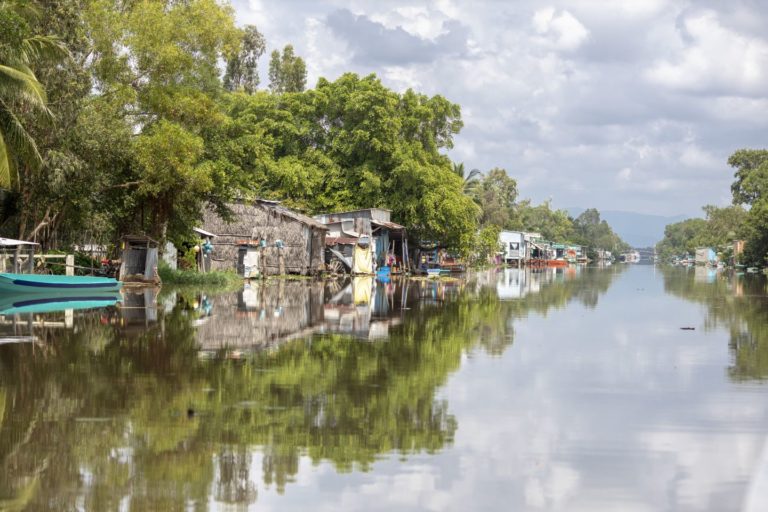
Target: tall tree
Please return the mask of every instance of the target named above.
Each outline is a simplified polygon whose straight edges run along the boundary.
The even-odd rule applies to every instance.
[[[289,44],[284,47],[282,54],[276,50],[272,52],[270,60],[269,68],[270,90],[276,93],[295,92],[303,92],[306,86],[306,66],[304,60],[300,57],[295,55],[293,46]]]
[[[486,176],[480,180],[478,184],[472,191],[476,202],[481,209],[480,226],[496,225],[500,228],[510,228],[510,222],[514,215],[515,201],[517,197],[517,182],[507,174],[506,170],[499,168],[495,168],[490,170]]]
[[[263,36],[254,25],[246,25],[243,29],[242,39],[240,51],[228,57],[226,72],[224,78],[224,87],[230,91],[242,90],[247,93],[252,94],[257,88],[260,82],[257,66],[258,60],[263,54],[265,50],[265,40]]]
[[[116,10],[114,0],[94,0],[88,12],[96,62],[94,68],[100,103],[105,110],[120,112],[124,120],[138,135],[133,138],[134,154],[126,173],[116,187],[134,187],[133,207],[124,212],[126,229],[145,230],[156,237],[163,237],[170,223],[189,208],[179,209],[177,205],[197,204],[200,210],[210,188],[180,186],[176,178],[194,168],[194,174],[208,174],[204,177],[197,176],[195,182],[215,183],[211,175],[216,169],[199,161],[205,153],[189,141],[198,140],[202,132],[227,122],[216,99],[222,94],[219,66],[220,59],[240,51],[243,33],[235,26],[233,9],[214,0],[149,0],[128,3]],[[164,145],[172,153],[153,162],[148,160],[161,157],[158,148]],[[173,135],[168,141],[162,142],[160,134]]]
[[[740,149],[729,157],[728,163],[736,169],[734,176],[735,180],[732,185],[733,201],[735,205],[746,205],[750,207],[746,219],[744,229],[747,241],[744,257],[748,263],[761,266],[768,263],[768,150]]]

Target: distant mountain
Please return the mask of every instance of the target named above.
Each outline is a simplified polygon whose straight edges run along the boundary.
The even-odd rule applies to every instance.
[[[621,211],[600,211],[601,219],[606,221],[621,238],[634,247],[652,247],[663,238],[666,225],[684,220],[689,217],[681,215],[668,217],[664,216]],[[586,209],[573,207],[565,209],[574,219]]]

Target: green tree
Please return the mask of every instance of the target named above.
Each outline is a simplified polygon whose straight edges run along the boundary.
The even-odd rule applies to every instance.
[[[263,54],[265,50],[265,40],[263,36],[254,25],[246,25],[243,29],[241,46],[240,51],[227,57],[227,66],[223,81],[224,87],[230,91],[241,90],[250,94],[256,90],[260,82],[257,68],[258,60]]]
[[[483,263],[488,263],[500,250],[499,236],[501,229],[499,226],[491,224],[482,228],[478,233],[475,244],[478,260]]]
[[[126,4],[117,10],[114,0],[94,0],[86,13],[95,56],[93,72],[98,93],[94,100],[106,111],[111,112],[140,136],[135,148],[140,152],[119,175],[120,180],[109,187],[128,196],[122,203],[126,206],[118,223],[125,230],[145,231],[162,237],[170,226],[172,236],[181,229],[187,231],[182,213],[192,211],[199,215],[209,194],[203,194],[223,182],[210,176],[217,170],[191,158],[194,154],[200,160],[204,155],[203,148],[191,143],[204,133],[214,131],[227,121],[218,100],[223,92],[219,69],[220,59],[238,54],[243,46],[243,32],[236,27],[232,8],[211,0],[193,0],[182,2],[167,0],[151,0]],[[179,148],[183,151],[177,161],[152,149],[164,146],[158,133],[173,135],[165,149]],[[190,177],[195,185],[186,190],[171,179],[161,178],[162,174]],[[170,208],[166,197],[184,206]],[[159,158],[156,163],[147,158]],[[247,75],[240,73],[238,80]]]
[[[410,90],[399,94],[383,86],[375,75],[361,78],[353,74],[346,74],[333,82],[321,78],[316,88],[300,93],[278,95],[261,92],[251,95],[233,95],[227,98],[227,113],[232,121],[222,125],[223,131],[211,137],[211,159],[217,167],[228,171],[215,174],[214,179],[235,180],[246,195],[268,197],[283,200],[287,206],[314,213],[332,210],[378,207],[391,208],[394,220],[407,226],[412,237],[435,240],[468,252],[474,239],[476,206],[463,192],[464,181],[452,171],[452,163],[441,151],[453,145],[452,137],[461,129],[460,108],[440,96],[428,97]]]
[[[669,259],[675,256],[685,254],[694,254],[699,242],[707,231],[707,221],[699,218],[695,218],[668,225],[665,228],[664,238],[657,244],[656,249],[662,259]]]
[[[303,92],[306,86],[306,66],[303,59],[295,54],[293,46],[289,44],[285,46],[281,55],[279,51],[274,50],[271,55],[269,67],[270,90],[276,93],[295,92]]]
[[[601,220],[599,210],[592,208],[584,211],[573,221],[575,241],[581,245],[587,247],[589,256],[594,258],[595,250],[598,249],[617,251],[625,250],[630,247],[616,234],[605,220]]]
[[[574,236],[574,231],[573,222],[565,210],[552,210],[549,200],[537,206],[531,206],[530,201],[526,200],[521,202],[518,206],[519,223],[527,230],[540,233],[547,240],[567,242],[572,240]]]
[[[138,193],[154,206],[152,224],[159,227],[161,231],[154,233],[159,239],[165,240],[168,223],[186,202],[190,202],[193,209],[201,203],[198,199],[211,189],[213,184],[210,174],[210,166],[199,163],[205,147],[202,138],[191,133],[179,125],[171,122],[162,120],[136,139],[135,146],[135,160],[140,173],[140,182],[138,186]]]
[[[504,169],[495,168],[490,170],[473,190],[474,199],[480,208],[480,226],[496,225],[501,228],[509,228],[511,221],[515,214],[515,201],[517,197],[517,182],[510,177]]]
[[[768,206],[768,150],[761,150],[741,149],[732,154],[729,158],[727,163],[736,169],[734,176],[735,180],[732,185],[733,201],[735,205],[746,205],[750,207],[745,219],[744,232],[747,241],[744,258],[747,263],[755,265],[765,265],[768,261]]]

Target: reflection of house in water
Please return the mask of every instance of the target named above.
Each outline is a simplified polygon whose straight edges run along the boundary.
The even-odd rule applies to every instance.
[[[255,283],[238,292],[210,297],[206,297],[207,311],[203,312],[207,317],[197,325],[197,338],[202,351],[215,351],[226,348],[235,349],[258,349],[271,347],[280,342],[312,334],[322,322],[323,284],[318,282],[294,281],[281,281],[274,284]]]
[[[402,296],[396,298],[396,290],[402,294],[402,289],[399,285],[392,282],[384,283],[376,281],[371,277],[365,277],[357,276],[344,283],[342,288],[327,298],[324,308],[325,319],[322,332],[346,334],[359,338],[370,340],[374,340],[387,338],[389,334],[389,327],[400,323]]]
[[[499,277],[496,287],[498,297],[503,300],[506,299],[518,299],[524,297],[527,291],[525,286],[526,282],[526,269],[514,268],[505,268]]]
[[[696,266],[694,269],[694,282],[701,283],[714,283],[717,278],[718,272],[717,268],[704,266]]]
[[[314,282],[300,281],[281,281],[269,284],[254,283],[239,292],[211,297],[200,296],[196,302],[201,318],[195,322],[198,342],[202,351],[213,352],[225,349],[266,349],[286,341],[318,334],[342,334],[369,340],[379,340],[388,336],[390,326],[399,324],[409,293],[408,281],[382,283],[369,276],[357,276],[343,281]]]
[[[120,324],[123,331],[127,333],[131,333],[140,334],[145,332],[148,327],[157,323],[158,319],[158,306],[157,299],[160,288],[152,287],[144,287],[140,288],[128,288],[124,289],[122,306],[120,308]]]
[[[506,300],[521,299],[530,294],[535,294],[540,292],[543,285],[576,277],[579,273],[581,269],[574,267],[565,269],[561,268],[532,268],[504,268],[497,276],[496,289],[499,299]]]

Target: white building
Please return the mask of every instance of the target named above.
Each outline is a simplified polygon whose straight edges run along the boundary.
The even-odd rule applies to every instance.
[[[499,243],[501,247],[500,255],[501,257],[502,263],[511,264],[513,263],[520,266],[524,259],[526,254],[525,249],[525,240],[524,233],[515,231],[501,231],[499,235]]]

